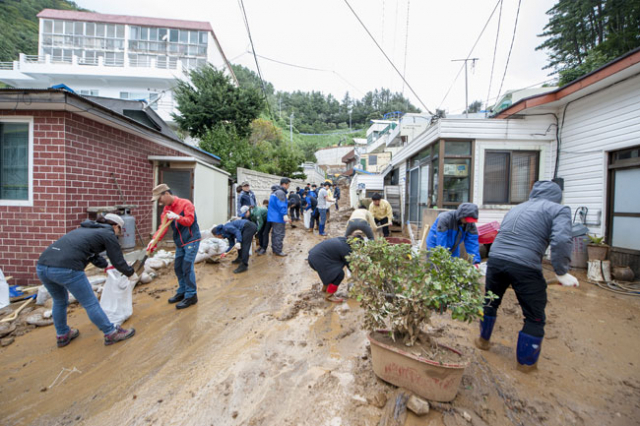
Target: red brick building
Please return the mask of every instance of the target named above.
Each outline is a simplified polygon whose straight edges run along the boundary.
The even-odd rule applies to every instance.
[[[141,108],[138,101],[116,101],[129,103],[119,112],[100,104],[97,100],[58,90],[32,90],[2,89],[0,93],[0,267],[5,274],[15,277],[11,284],[28,285],[39,285],[35,272],[35,264],[41,252],[51,243],[65,233],[77,227],[81,221],[88,218],[87,209],[92,206],[107,206],[123,204],[114,179],[115,175],[127,203],[138,206],[133,212],[140,230],[145,235],[149,235],[154,225],[154,205],[149,201],[151,189],[157,184],[159,167],[169,168],[173,164],[187,165],[201,163],[212,169],[220,162],[216,157],[180,141],[152,111]],[[195,173],[191,172],[191,188]]]

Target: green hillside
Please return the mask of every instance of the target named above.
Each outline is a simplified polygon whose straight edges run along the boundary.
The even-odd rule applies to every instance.
[[[74,2],[63,0],[0,0],[0,41],[0,62],[4,62],[17,60],[19,53],[24,53],[28,55],[38,55],[38,23],[37,14],[42,10],[47,8],[69,10],[85,10],[77,6]]]

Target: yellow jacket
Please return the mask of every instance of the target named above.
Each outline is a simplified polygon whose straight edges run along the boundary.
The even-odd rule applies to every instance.
[[[389,202],[383,199],[382,199],[379,206],[377,206],[372,202],[369,207],[369,210],[373,216],[377,220],[381,220],[387,217],[388,219],[388,223],[392,224],[392,208]]]
[[[369,211],[365,209],[360,208],[355,210],[354,211],[351,216],[350,215],[349,221],[356,219],[359,219],[367,221],[371,228],[373,230],[377,229],[377,225],[375,223],[373,216]]]

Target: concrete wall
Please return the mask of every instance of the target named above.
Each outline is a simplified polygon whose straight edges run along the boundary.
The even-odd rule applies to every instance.
[[[342,157],[350,152],[354,147],[352,146],[347,146],[343,147],[336,147],[324,148],[319,150],[315,152],[316,159],[319,166],[343,166]]]
[[[226,222],[230,215],[228,211],[229,175],[215,168],[200,163],[196,163],[194,177],[194,203],[200,229],[209,229],[215,225]]]
[[[250,183],[251,189],[255,194],[258,205],[262,205],[263,200],[267,199],[268,200],[271,194],[271,187],[274,185],[279,185],[281,176],[277,176],[242,168],[237,168],[237,178],[238,182],[248,181]],[[298,187],[304,187],[307,182],[299,180],[292,180],[290,186],[290,190],[294,190]]]

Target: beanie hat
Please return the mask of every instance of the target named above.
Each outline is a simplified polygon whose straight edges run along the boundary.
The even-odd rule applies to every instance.
[[[245,205],[241,207],[239,212],[241,217],[244,217],[247,211],[249,211],[250,207]]]

